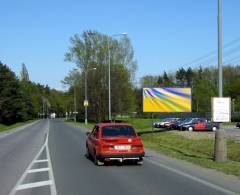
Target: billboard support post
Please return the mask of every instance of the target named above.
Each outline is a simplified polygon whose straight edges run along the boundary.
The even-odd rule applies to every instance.
[[[151,113],[152,125],[152,133],[154,131],[153,126],[153,113]]]

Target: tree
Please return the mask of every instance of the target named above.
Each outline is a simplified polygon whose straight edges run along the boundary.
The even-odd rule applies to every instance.
[[[107,118],[108,112],[108,40],[111,58],[111,93],[112,111],[114,115],[118,114],[131,112],[134,107],[133,98],[134,100],[132,82],[133,82],[136,69],[136,62],[134,59],[134,53],[130,41],[127,37],[117,40],[102,34],[95,31],[86,31],[81,36],[77,35],[70,38],[71,46],[69,50],[65,55],[65,60],[67,61],[74,62],[81,71],[80,73],[75,70],[71,71],[69,75],[65,78],[63,82],[71,87],[76,84],[80,86],[81,89],[84,89],[86,71],[87,73],[89,109],[89,116],[94,120],[102,120]],[[84,99],[84,90],[81,90],[79,96],[81,100],[82,103]],[[96,67],[96,71],[91,70]],[[83,110],[83,106],[79,108]]]
[[[185,79],[186,77],[185,76],[186,72],[184,68],[180,68],[176,73],[176,77],[177,85],[182,87],[185,86]]]
[[[188,87],[192,87],[193,86],[194,74],[193,70],[192,70],[190,66],[185,73],[185,76],[186,84]]]
[[[20,74],[20,80],[26,82],[30,81],[29,80],[29,76],[28,71],[25,64],[23,62],[22,64],[22,68]]]
[[[141,86],[143,88],[148,88],[159,87],[159,85],[163,83],[163,81],[162,76],[159,80],[159,77],[158,76],[146,75],[147,76],[143,76],[140,80]],[[160,80],[161,78],[162,80]]]
[[[5,65],[0,62],[0,123],[7,124],[13,124],[13,123],[21,121],[26,120],[32,117],[32,106],[31,102],[28,97],[23,91],[21,88],[19,81],[17,79],[15,74]]]
[[[162,78],[163,78],[163,86],[166,87],[170,87],[174,84],[173,83],[166,72],[164,71]]]

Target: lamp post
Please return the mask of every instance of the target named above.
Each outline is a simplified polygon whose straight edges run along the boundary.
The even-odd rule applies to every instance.
[[[76,84],[74,87],[74,121],[76,124],[76,118],[77,114],[76,107]]]
[[[108,92],[109,106],[109,118],[110,122],[112,120],[111,111],[111,73],[110,75],[111,69],[111,62],[110,47],[110,38],[112,37],[119,36],[123,35],[124,36],[128,34],[126,33],[122,33],[118,34],[115,34],[111,36],[109,36],[107,40],[108,52],[108,88],[109,88],[108,90],[109,94]]]
[[[89,70],[95,70],[98,68],[95,67],[90,69],[86,68],[85,73],[85,98],[84,102],[85,112],[85,123],[87,126],[88,122],[88,118],[87,120],[88,116],[88,102],[87,87],[87,75]]]

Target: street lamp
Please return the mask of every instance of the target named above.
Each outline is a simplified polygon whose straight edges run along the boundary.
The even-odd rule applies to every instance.
[[[88,116],[88,107],[87,109],[88,105],[88,101],[87,90],[87,74],[89,70],[95,70],[98,68],[95,67],[90,69],[86,68],[85,73],[85,98],[84,102],[85,112],[85,123],[87,126],[88,122],[88,118],[87,120]]]
[[[109,100],[109,118],[110,122],[112,120],[111,111],[111,77],[110,73],[111,69],[110,66],[111,68],[111,61],[110,63],[111,58],[110,53],[110,38],[113,37],[118,36],[122,36],[122,35],[124,36],[128,34],[126,33],[121,33],[119,34],[115,34],[111,36],[110,35],[107,39],[108,53],[108,83],[109,91],[108,89],[109,95],[108,93],[109,97],[108,96]]]

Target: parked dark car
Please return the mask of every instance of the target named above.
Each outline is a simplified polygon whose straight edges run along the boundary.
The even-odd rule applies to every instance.
[[[240,122],[237,122],[236,125],[236,127],[240,128]]]
[[[158,121],[153,123],[153,127],[158,128],[164,128],[165,123],[168,123],[174,119],[175,118],[166,118],[164,119],[160,121]]]
[[[171,118],[173,119],[169,121],[164,124],[164,128],[169,129],[169,130],[174,129],[175,125],[181,121],[181,119],[179,118]]]
[[[211,121],[204,118],[193,118],[192,120],[187,123],[183,124],[181,128],[181,130],[185,130],[192,131],[196,130],[197,131],[208,130],[217,131],[215,130],[219,129],[219,123],[211,122]]]
[[[173,128],[179,130],[183,130],[183,126],[186,125],[191,124],[194,119],[197,119],[195,118],[188,118],[181,120],[177,123],[174,125],[173,124]]]
[[[171,129],[178,130],[179,130],[180,126],[180,124],[184,122],[186,119],[180,119],[171,124]]]

